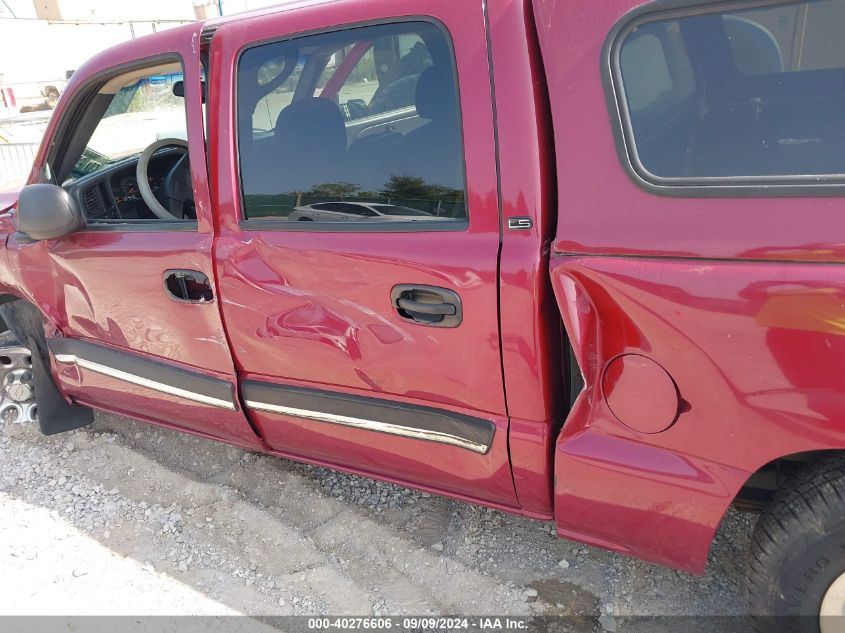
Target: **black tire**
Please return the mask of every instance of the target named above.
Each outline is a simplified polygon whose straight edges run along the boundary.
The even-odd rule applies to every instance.
[[[0,347],[4,347],[11,346],[20,345],[20,342],[13,332],[11,330],[7,330],[0,333]]]
[[[819,615],[822,601],[829,587],[845,570],[845,458],[836,456],[825,458],[801,471],[777,493],[759,519],[752,538],[746,584],[746,593],[755,631],[762,633],[820,633]],[[836,624],[845,624],[845,619],[837,618]]]
[[[41,432],[46,435],[50,435],[76,429],[93,422],[93,409],[68,402],[59,390],[51,374],[49,356],[41,313],[30,303],[20,300],[0,305],[0,316],[18,341],[30,350],[38,411],[38,421]]]

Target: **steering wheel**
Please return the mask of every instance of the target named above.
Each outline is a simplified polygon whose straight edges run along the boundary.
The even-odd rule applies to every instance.
[[[136,169],[136,177],[139,191],[143,200],[154,215],[163,220],[178,221],[183,220],[183,212],[186,201],[194,199],[188,159],[188,143],[184,140],[176,138],[165,138],[157,141],[146,147],[139,157]],[[165,206],[156,198],[149,183],[148,174],[148,168],[153,155],[164,147],[177,147],[183,149],[183,154],[168,172],[163,182],[162,190]]]

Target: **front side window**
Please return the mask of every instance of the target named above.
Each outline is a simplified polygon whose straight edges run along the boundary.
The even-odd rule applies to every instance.
[[[361,227],[377,224],[426,222],[425,228],[461,228],[467,217],[458,95],[451,46],[442,29],[425,21],[356,28],[266,44],[247,49],[238,61],[238,141],[244,219],[277,220],[281,222],[356,223]]]
[[[77,202],[92,228],[117,228],[132,224],[170,222],[173,229],[178,224],[196,226],[196,212],[188,153],[186,107],[182,66],[177,62],[164,62],[142,69],[128,71],[108,79],[92,90],[78,114],[77,134],[64,134],[67,145],[55,153],[57,164],[55,178]]]
[[[148,146],[160,138],[173,137],[187,140],[185,104],[184,97],[174,95],[174,85],[184,80],[180,73],[154,74],[131,80],[129,84],[119,88],[110,99],[110,103],[98,122],[82,153],[71,172],[70,179],[79,178],[105,166],[139,154]]]
[[[730,11],[712,12],[661,19],[645,16],[624,31],[614,50],[617,90],[637,171],[648,180],[670,182],[709,179],[717,184],[733,178],[813,182],[813,176],[845,175],[845,49],[841,45],[841,33],[845,25],[845,0],[816,0]]]

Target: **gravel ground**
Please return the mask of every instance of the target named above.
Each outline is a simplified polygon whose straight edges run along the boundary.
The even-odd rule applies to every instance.
[[[555,538],[552,523],[542,523],[358,477],[265,456],[119,417],[99,413],[93,426],[71,433],[45,438],[34,427],[6,422],[0,428],[0,614],[247,614],[256,616],[330,614],[450,614],[585,615],[576,630],[654,631],[654,626],[625,616],[668,615],[743,615],[741,578],[754,515],[731,511],[720,529],[705,576],[697,577]]]

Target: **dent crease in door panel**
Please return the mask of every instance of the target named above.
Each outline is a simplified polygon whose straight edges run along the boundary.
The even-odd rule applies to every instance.
[[[148,232],[101,232],[88,230],[67,236],[52,244],[40,243],[19,247],[15,252],[25,285],[34,289],[33,297],[38,304],[56,306],[55,323],[67,336],[91,339],[130,350],[221,372],[232,372],[233,366],[218,308],[215,303],[197,304],[178,303],[168,299],[161,275],[166,268],[195,269],[211,273],[209,253],[213,236],[190,232],[170,231]],[[49,279],[44,273],[45,262],[50,273]]]
[[[335,386],[371,390],[374,395],[396,395],[496,414],[505,413],[501,372],[467,370],[474,365],[494,366],[500,364],[498,338],[487,334],[498,330],[495,287],[495,268],[486,264],[493,259],[498,245],[496,235],[473,236],[462,233],[371,235],[363,234],[289,233],[278,231],[250,233],[250,241],[242,244],[221,236],[216,247],[228,257],[218,257],[220,298],[229,329],[236,365],[240,371],[306,382],[316,387]],[[416,284],[446,287],[456,291],[467,308],[462,325],[452,330],[428,328],[398,317],[391,302],[391,290],[397,281],[410,280]]]
[[[458,81],[453,105],[460,109],[453,148],[462,169],[461,186],[466,207],[453,222],[392,223],[390,232],[371,231],[361,221],[349,229],[312,230],[308,222],[285,223],[284,208],[255,198],[280,188],[283,179],[250,190],[249,179],[242,179],[239,148],[239,114],[232,99],[210,101],[209,120],[221,122],[221,138],[211,144],[212,188],[219,232],[214,244],[218,297],[239,378],[368,398],[375,406],[384,401],[466,416],[496,427],[485,453],[460,446],[302,417],[247,407],[247,415],[274,452],[515,509],[519,508],[511,475],[498,320],[498,261],[500,230],[493,108],[487,63],[487,39],[482,5],[430,0],[425,7],[425,20],[448,35],[448,46],[432,48],[434,64]],[[337,0],[329,13],[320,4],[219,25],[211,42],[210,92],[240,95],[236,67],[241,51],[254,52],[260,42],[284,41],[292,36],[315,37],[345,25],[366,28],[385,22],[418,22],[419,3],[411,0],[366,3]],[[431,327],[405,319],[392,305],[391,290],[399,284],[445,288],[460,295],[464,320],[455,328]],[[368,172],[367,179],[391,180],[391,162],[384,172]],[[345,172],[303,186],[353,178]],[[320,406],[290,408],[321,414]],[[254,182],[270,182],[259,169]],[[431,181],[455,189],[454,181]],[[389,418],[372,420],[401,427]],[[291,181],[288,189],[299,191],[299,183]],[[241,193],[254,198],[244,204]],[[435,83],[447,74],[434,74]],[[455,121],[447,116],[446,129]]]

